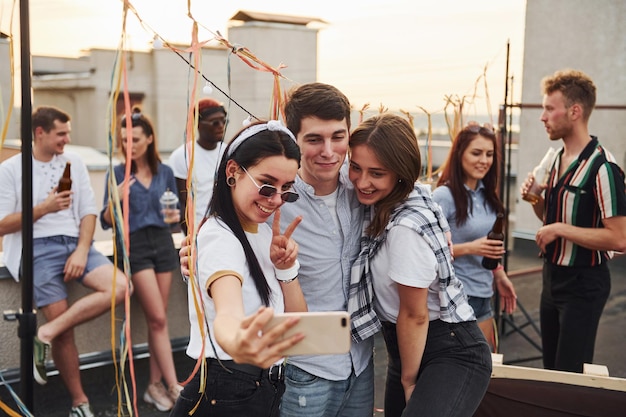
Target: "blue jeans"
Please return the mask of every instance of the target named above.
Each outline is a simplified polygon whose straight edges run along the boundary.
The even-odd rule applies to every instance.
[[[287,362],[285,370],[285,381],[286,389],[282,399],[280,410],[280,417],[369,417],[373,416],[374,400],[374,369],[372,360],[364,371],[357,377],[353,371],[348,379],[336,381],[324,379],[311,374]]]
[[[488,387],[492,368],[490,349],[481,331],[475,321],[458,323],[448,323],[438,320],[430,321],[426,344],[414,391],[407,404],[405,400],[404,390],[401,383],[401,364],[395,323],[383,322],[383,333],[388,353],[388,364],[385,395],[385,417],[407,417],[411,416],[428,417],[470,417],[478,407]]]

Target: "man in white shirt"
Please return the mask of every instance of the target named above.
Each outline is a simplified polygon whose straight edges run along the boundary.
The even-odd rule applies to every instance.
[[[56,367],[72,398],[71,416],[93,416],[88,399],[83,389],[80,376],[78,353],[74,338],[74,327],[109,311],[113,292],[117,303],[124,299],[128,286],[128,280],[105,256],[95,250],[92,244],[98,212],[87,169],[78,155],[63,150],[70,141],[70,116],[55,107],[38,107],[32,115],[33,143],[32,153],[33,161],[32,177],[33,189],[33,283],[35,304],[44,315],[47,322],[38,328],[34,346],[34,377],[38,383],[45,384],[47,380],[45,365],[47,351],[51,348]],[[0,201],[0,234],[3,238],[3,260],[14,279],[19,280],[22,260],[22,157],[20,153],[0,164],[0,187],[3,191],[3,197]],[[68,305],[66,284],[72,281],[79,282],[94,291]],[[67,163],[71,163],[71,190],[57,192],[57,185]],[[116,272],[115,287],[113,279]]]
[[[226,112],[222,104],[211,98],[204,98],[198,101],[198,137],[195,144],[190,141],[180,146],[174,150],[169,159],[168,164],[172,169],[176,179],[182,213],[186,213],[187,197],[187,182],[192,148],[194,144],[194,158],[191,176],[192,180],[192,194],[195,198],[195,211],[194,224],[197,228],[205,214],[213,193],[214,179],[216,168],[220,161],[223,147],[222,143],[225,130]],[[181,225],[183,232],[188,233],[188,229],[185,214],[181,218]]]

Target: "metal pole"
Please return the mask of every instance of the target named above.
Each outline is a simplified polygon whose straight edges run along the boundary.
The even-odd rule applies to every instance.
[[[20,278],[22,293],[22,310],[19,315],[19,321],[18,334],[21,339],[20,384],[22,401],[29,410],[33,411],[33,340],[36,330],[36,315],[33,309],[33,213],[32,190],[32,163],[31,124],[32,105],[31,94],[31,66],[29,24],[29,0],[20,0],[20,36],[21,68],[21,127],[22,157],[22,241],[23,249],[22,253]]]
[[[505,247],[506,251],[503,260],[503,265],[508,272],[508,249],[509,233],[510,229],[508,220],[508,216],[510,204],[510,182],[512,167],[511,161],[512,157],[512,110],[508,102],[506,106],[509,118],[508,123],[509,128],[508,130],[506,154],[507,152],[506,162],[507,160],[505,179],[506,177],[505,192],[505,199],[507,210],[507,221],[505,224],[504,232],[505,240]],[[510,80],[511,89],[513,89],[514,77],[511,75]]]
[[[507,153],[506,143],[507,131],[507,114],[510,110],[508,106],[509,94],[509,68],[510,46],[510,41],[507,41],[506,58],[505,81],[504,113],[501,122],[501,137],[502,163],[500,169],[500,196],[505,204],[505,236],[504,245],[505,249],[508,249],[509,212],[510,212],[509,206],[508,191],[509,187],[507,185],[509,179],[505,167],[508,162],[510,165],[510,152]],[[508,259],[508,250],[506,250],[502,259],[502,264],[507,271]]]
[[[507,235],[509,214],[508,199],[506,194],[508,189],[504,184],[510,180],[506,174],[505,167],[507,156],[505,141],[507,134],[507,121],[508,101],[509,61],[510,41],[507,39],[507,47],[505,73],[505,78],[504,101],[499,112],[499,125],[500,131],[499,144],[501,151],[501,162],[498,168],[500,172],[500,181],[499,185],[500,197],[503,202],[505,210],[505,236],[504,243],[505,252],[502,258],[502,264],[507,271],[508,255],[508,240]],[[499,294],[496,286],[494,286],[494,317],[496,325],[496,332],[503,333],[503,327],[504,323],[501,311],[500,300]]]

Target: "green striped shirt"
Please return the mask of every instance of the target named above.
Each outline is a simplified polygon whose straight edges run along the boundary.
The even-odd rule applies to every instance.
[[[626,215],[626,188],[624,174],[612,154],[601,146],[596,137],[592,136],[592,139],[577,159],[566,171],[561,178],[557,178],[560,167],[562,149],[558,154],[551,171],[546,194],[546,211],[545,224],[561,222],[580,227],[591,228],[603,227],[602,219]],[[605,262],[612,257],[612,252],[590,250],[565,239],[559,238],[546,247],[545,258],[551,263],[563,266],[594,266]]]

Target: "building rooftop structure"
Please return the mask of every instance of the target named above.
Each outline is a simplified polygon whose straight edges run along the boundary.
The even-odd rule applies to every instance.
[[[240,10],[229,19],[232,21],[240,21],[247,22],[256,21],[260,22],[281,23],[307,26],[309,23],[320,23],[324,24],[328,23],[318,17],[312,17],[289,15],[281,15],[252,11]]]

